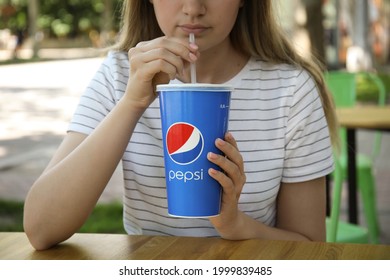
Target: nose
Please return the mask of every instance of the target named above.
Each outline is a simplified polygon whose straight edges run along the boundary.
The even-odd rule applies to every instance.
[[[184,0],[182,9],[183,13],[191,17],[198,17],[203,15],[206,13],[206,9],[205,0]]]

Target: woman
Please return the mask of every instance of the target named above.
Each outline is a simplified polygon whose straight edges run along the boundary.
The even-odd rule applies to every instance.
[[[130,0],[123,3],[123,25],[118,45],[109,54],[82,97],[72,120],[66,137],[46,169],[32,187],[25,204],[25,230],[35,249],[45,249],[70,237],[85,222],[120,160],[123,164],[124,180],[124,227],[129,234],[150,234],[204,236],[218,236],[233,240],[253,238],[301,240],[325,240],[325,176],[333,170],[332,152],[330,138],[334,138],[336,123],[330,97],[327,93],[318,66],[299,57],[282,34],[275,22],[271,0],[150,0]],[[190,63],[197,63],[197,82],[234,85],[235,89],[232,95],[229,127],[230,131],[224,139],[216,139],[216,145],[227,157],[209,153],[208,159],[222,168],[224,173],[211,169],[207,173],[221,184],[223,191],[221,215],[208,219],[178,219],[167,215],[159,108],[155,91],[157,84],[190,82]],[[196,44],[187,43],[190,32],[196,35]]]

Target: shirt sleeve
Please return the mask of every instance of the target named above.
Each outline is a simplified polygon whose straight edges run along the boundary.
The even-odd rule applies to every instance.
[[[286,136],[284,169],[282,177],[282,182],[298,182],[310,180],[324,176],[332,172],[334,168],[333,156],[328,127],[318,90],[313,79],[306,71],[302,71],[298,76],[296,86],[293,94],[292,101],[287,122]]]
[[[112,109],[115,106],[116,102],[114,86],[114,80],[112,68],[112,57],[110,53],[102,63],[82,95],[70,123],[68,127],[68,131],[74,131],[89,135],[107,115]]]

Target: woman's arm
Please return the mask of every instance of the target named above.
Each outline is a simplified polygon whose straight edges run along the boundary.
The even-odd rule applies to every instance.
[[[325,224],[326,214],[326,178],[324,177],[323,177],[309,181],[296,183],[282,183],[277,202],[278,203],[277,228],[297,233],[309,240],[316,241],[326,241],[326,228]]]
[[[134,129],[140,117],[145,110],[155,99],[155,85],[162,83],[167,83],[179,73],[183,73],[183,67],[196,60],[198,55],[197,46],[185,44],[162,37],[148,42],[142,42],[129,51],[130,71],[126,90],[124,96],[112,110],[88,137],[77,133],[69,133],[47,168],[33,185],[26,199],[24,211],[24,227],[30,241],[36,249],[45,249],[65,240],[80,228],[92,210],[117,166],[125,150]]]
[[[91,212],[118,164],[126,147],[138,119],[143,110],[138,109],[124,98],[93,132],[90,136],[69,132],[48,166],[32,187],[25,201],[24,216],[24,228],[33,246],[37,249],[45,249],[68,238],[81,227]]]

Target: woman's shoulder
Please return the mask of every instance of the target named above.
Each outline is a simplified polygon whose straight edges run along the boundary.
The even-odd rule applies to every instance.
[[[310,75],[308,71],[298,65],[294,65],[285,63],[279,63],[267,61],[253,57],[252,57],[248,63],[247,68],[246,75],[251,77],[253,79],[257,79],[270,82],[273,84],[281,84],[285,86],[292,86],[300,84],[310,79]]]
[[[103,60],[99,70],[98,71],[99,77],[110,82],[115,89],[119,86],[122,87],[122,84],[126,84],[128,79],[129,71],[129,65],[128,56],[126,52],[114,51],[109,51]]]
[[[107,54],[107,55],[103,63],[105,65],[111,69],[116,68],[128,70],[129,68],[129,64],[128,55],[126,52],[120,51],[110,50]]]
[[[280,63],[268,61],[253,57],[252,56],[249,62],[249,68],[253,68],[252,69],[251,71],[256,70],[263,71],[261,72],[268,73],[266,72],[276,75],[280,75],[284,73],[291,74],[296,73],[298,74],[302,72],[305,72],[303,68],[298,65],[294,65],[285,63]]]

